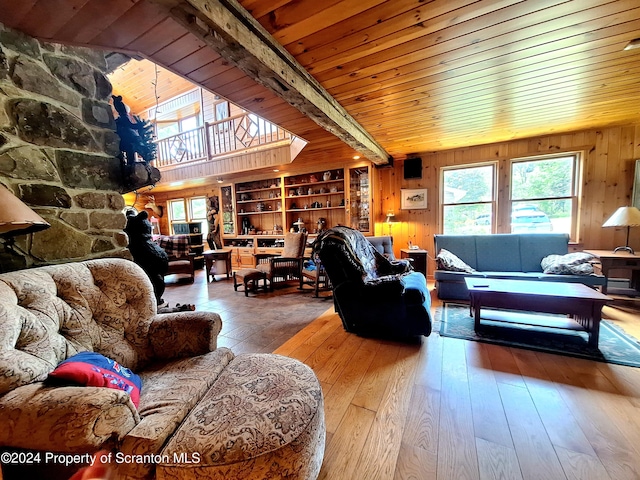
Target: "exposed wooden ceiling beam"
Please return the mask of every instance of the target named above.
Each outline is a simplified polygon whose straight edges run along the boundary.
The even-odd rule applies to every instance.
[[[254,80],[275,93],[323,128],[335,135],[366,158],[379,165],[387,164],[393,159],[373,138],[263,27],[235,0],[154,0],[168,8],[174,19]]]

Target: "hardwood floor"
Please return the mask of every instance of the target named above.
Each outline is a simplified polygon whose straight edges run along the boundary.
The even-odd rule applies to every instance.
[[[218,346],[230,347],[236,354],[248,352],[271,352],[332,306],[332,302],[329,291],[320,298],[314,298],[310,289],[302,293],[294,286],[270,292],[260,291],[245,297],[242,286],[235,292],[233,286],[233,280],[218,275],[218,282],[206,283],[204,270],[197,270],[194,284],[182,283],[168,283],[163,298],[173,307],[177,303],[190,303],[195,305],[197,310],[213,311],[219,314],[223,321],[222,331],[218,337]]]
[[[420,346],[363,338],[345,332],[337,315],[330,309],[275,349],[276,353],[299,359],[312,367],[320,380],[324,390],[327,433],[325,458],[319,479],[401,480],[418,479],[499,479],[636,480],[640,478],[640,369],[443,337],[434,332]],[[640,303],[627,300],[605,308],[604,314],[636,338],[640,338]],[[433,309],[441,303],[433,298]]]

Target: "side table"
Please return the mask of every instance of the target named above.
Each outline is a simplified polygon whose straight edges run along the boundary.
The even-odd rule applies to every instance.
[[[220,275],[226,273],[227,278],[230,278],[232,274],[231,257],[231,250],[209,250],[202,252],[205,260],[205,269],[207,281],[208,283],[211,275],[213,281],[216,281],[215,274]],[[215,273],[212,273],[212,269],[215,263],[216,266]],[[222,266],[224,267],[224,272],[222,268],[219,268]]]
[[[606,283],[602,288],[602,293],[605,294],[609,293],[612,294],[640,296],[640,255],[632,254],[625,251],[614,252],[610,250],[585,250],[585,252],[594,255],[599,259],[601,264],[602,273],[608,280],[610,270],[626,270],[631,271],[631,277],[630,288],[611,288],[607,290]]]
[[[428,251],[421,249],[401,249],[401,258],[403,259],[408,258],[413,259],[412,263],[414,270],[418,271],[422,273],[427,277],[427,265]]]

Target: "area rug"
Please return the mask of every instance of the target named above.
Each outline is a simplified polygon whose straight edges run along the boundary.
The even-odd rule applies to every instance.
[[[436,309],[436,319],[440,324],[439,332],[441,336],[450,337],[520,348],[635,367],[640,367],[640,342],[606,319],[601,321],[598,346],[597,350],[588,347],[587,332],[572,331],[520,325],[513,325],[483,320],[480,333],[474,331],[474,320],[469,313],[469,305],[447,303]]]

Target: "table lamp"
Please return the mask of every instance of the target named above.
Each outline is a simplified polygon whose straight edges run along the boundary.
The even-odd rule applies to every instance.
[[[392,212],[388,212],[386,216],[386,218],[385,222],[388,226],[389,230],[389,236],[391,236],[392,232],[392,224],[395,223],[395,214]]]
[[[635,207],[623,206],[625,207],[619,207],[615,212],[603,225],[603,227],[627,227],[626,244],[627,245],[614,248],[614,253],[621,251],[626,251],[634,255],[633,249],[629,245],[629,237],[630,227],[640,226],[640,210]]]
[[[0,237],[4,238],[5,249],[13,246],[14,242],[14,237],[18,235],[24,235],[40,231],[50,227],[50,225],[36,213],[8,190],[5,186],[0,185],[0,204],[2,207],[0,210]]]
[[[298,221],[294,222],[293,225],[297,226],[298,230],[298,232],[303,232],[305,227],[304,228],[305,223],[301,217],[300,218],[299,216]]]

